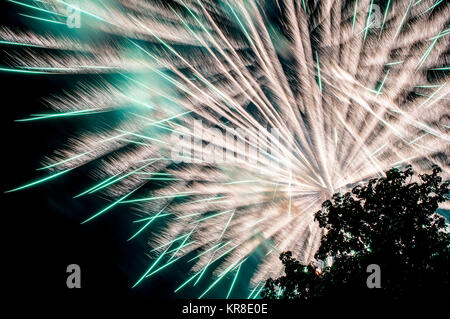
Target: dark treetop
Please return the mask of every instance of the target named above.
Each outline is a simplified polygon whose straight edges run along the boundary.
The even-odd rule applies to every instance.
[[[415,172],[408,166],[404,170],[392,169],[386,172],[386,177],[370,180],[365,186],[357,186],[344,195],[337,194],[322,204],[322,209],[315,214],[315,219],[324,230],[320,247],[315,256],[320,261],[332,256],[332,266],[319,269],[312,264],[304,265],[293,257],[291,252],[284,252],[279,256],[285,268],[285,276],[268,280],[262,293],[263,297],[272,299],[276,298],[299,299],[303,301],[344,300],[371,300],[378,299],[394,301],[403,300],[445,299],[449,297],[450,236],[446,228],[445,219],[437,214],[438,204],[448,200],[449,188],[449,181],[443,182],[439,175],[441,168],[434,166],[431,174],[419,175],[418,182],[410,182]],[[369,289],[366,282],[368,276],[367,267],[370,263],[379,265],[381,276],[381,288]]]

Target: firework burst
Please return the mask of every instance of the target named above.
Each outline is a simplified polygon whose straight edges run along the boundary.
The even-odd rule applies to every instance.
[[[141,216],[133,222],[139,227],[130,237],[149,236],[153,255],[151,264],[133,286],[177,262],[192,263],[192,272],[175,292],[206,279],[208,270],[214,270],[214,278],[200,297],[206,296],[224,277],[230,280],[229,297],[242,266],[257,249],[264,256],[251,278],[253,288],[248,298],[256,297],[265,277],[278,275],[282,269],[278,257],[280,252],[290,250],[305,263],[312,262],[322,233],[312,216],[334,192],[347,190],[357,184],[382,175],[389,167],[410,164],[419,172],[438,164],[448,175],[449,125],[448,102],[449,4],[443,1],[419,0],[389,1],[360,0],[344,1],[237,0],[109,1],[9,1],[36,13],[24,17],[39,22],[39,26],[23,31],[0,28],[1,44],[16,48],[10,66],[1,68],[6,72],[49,74],[93,74],[87,80],[78,83],[69,91],[44,99],[55,112],[32,115],[21,122],[116,112],[121,118],[113,125],[96,124],[68,141],[66,147],[45,158],[42,169],[48,171],[46,177],[12,190],[16,191],[50,180],[88,163],[95,162],[92,184],[74,197],[105,194],[110,202],[83,222],[93,222],[118,205],[125,205]],[[201,152],[189,152],[187,161],[174,160],[175,147],[188,146],[190,140],[203,147]],[[231,150],[232,160],[217,160],[217,150]],[[79,29],[70,29],[70,19],[78,19]],[[213,130],[195,129],[199,121]],[[191,140],[173,139],[182,135],[191,136]],[[43,31],[43,22],[52,26]],[[196,254],[189,260],[185,257],[190,253]]]

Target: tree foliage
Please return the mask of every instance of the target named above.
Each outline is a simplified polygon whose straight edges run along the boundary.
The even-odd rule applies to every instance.
[[[332,266],[319,269],[312,264],[304,265],[293,257],[291,252],[281,253],[280,258],[285,268],[285,275],[275,279],[268,279],[262,293],[264,298],[277,298],[300,299],[306,301],[324,298],[340,299],[349,297],[363,299],[376,297],[391,300],[426,297],[435,297],[444,298],[449,296],[450,236],[446,228],[445,219],[436,213],[439,203],[448,200],[449,188],[449,181],[442,182],[441,169],[435,166],[430,174],[420,175],[416,182],[410,182],[415,177],[412,168],[408,166],[404,170],[392,169],[387,172],[385,177],[371,180],[365,185],[359,185],[343,195],[337,194],[322,204],[322,209],[315,214],[315,218],[324,231],[320,246],[315,256],[316,260],[322,261],[332,257]],[[369,275],[366,267],[371,264],[378,264],[381,270],[381,288],[369,289],[365,281]]]

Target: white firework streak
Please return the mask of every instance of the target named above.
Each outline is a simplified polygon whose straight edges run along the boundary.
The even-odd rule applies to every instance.
[[[228,296],[241,267],[256,250],[265,255],[251,279],[254,290],[267,278],[283,272],[278,254],[289,249],[304,263],[316,262],[314,254],[320,243],[322,231],[314,221],[314,214],[332,194],[379,176],[392,167],[410,164],[420,173],[437,163],[449,176],[449,112],[449,4],[442,1],[419,0],[385,1],[382,5],[382,26],[371,26],[371,15],[375,0],[335,1],[176,0],[172,1],[78,1],[82,22],[80,33],[95,34],[95,39],[80,36],[66,28],[67,8],[75,8],[70,1],[10,1],[36,11],[37,16],[63,25],[46,33],[0,28],[0,43],[17,49],[10,56],[11,65],[1,71],[11,72],[53,74],[99,74],[99,79],[80,82],[70,91],[44,99],[57,112],[34,115],[24,121],[112,112],[120,112],[122,119],[118,125],[92,127],[69,140],[65,148],[46,158],[43,169],[51,171],[46,177],[13,190],[18,190],[44,182],[93,161],[99,163],[91,176],[97,183],[75,197],[99,192],[107,195],[111,202],[84,222],[92,221],[119,204],[132,205],[141,217],[136,223],[141,227],[130,238],[151,234],[149,243],[155,253],[151,265],[136,284],[195,251],[197,257],[191,258],[192,274],[176,291],[203,279],[210,268],[216,277],[201,298],[229,273],[235,273]],[[190,147],[189,142],[174,143],[173,134],[187,134],[208,147],[188,163],[174,163],[171,158],[175,145]],[[219,132],[233,132],[238,144],[231,152],[247,160],[211,162],[206,159],[214,155],[214,149],[228,149],[230,144]],[[194,118],[216,129],[217,136],[196,131]],[[271,128],[279,132],[280,140],[271,140]],[[167,222],[157,230],[150,228],[160,220]]]

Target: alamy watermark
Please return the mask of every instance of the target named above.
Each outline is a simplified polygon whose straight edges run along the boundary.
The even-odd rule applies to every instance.
[[[170,138],[171,150],[171,160],[176,163],[192,163],[215,164],[226,163],[252,165],[257,169],[266,167],[270,165],[271,169],[287,168],[291,167],[291,159],[292,149],[295,144],[291,134],[283,134],[276,128],[267,128],[263,127],[257,128],[233,128],[229,127],[223,128],[213,127],[209,127],[203,124],[202,120],[193,120],[192,125],[183,127],[173,131]]]
[[[367,287],[371,289],[376,288],[381,288],[381,269],[379,265],[375,264],[371,264],[366,268],[367,273],[371,273],[368,277],[366,281]]]
[[[70,4],[67,4],[67,14],[66,25],[70,28],[81,28],[81,15],[79,3],[78,1],[72,0]]]
[[[81,288],[81,269],[79,265],[75,264],[71,264],[67,266],[66,271],[66,272],[70,274],[68,275],[66,280],[66,284],[69,289],[77,288]]]
[[[369,20],[367,24],[369,27],[370,28],[380,28],[382,24],[382,15],[381,10],[379,5],[375,4],[373,4],[371,8],[371,10]]]

